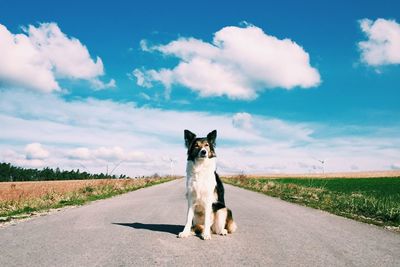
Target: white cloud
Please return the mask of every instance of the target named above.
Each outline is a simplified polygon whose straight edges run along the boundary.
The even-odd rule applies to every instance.
[[[149,157],[144,153],[140,151],[127,151],[122,148],[118,146],[108,147],[101,146],[95,149],[91,149],[84,147],[80,147],[69,151],[67,154],[70,159],[85,160],[103,160],[113,162],[117,162],[121,161],[126,162],[141,162],[149,160]]]
[[[150,49],[148,47],[146,40],[141,40],[140,42],[140,46],[143,51],[150,51]]]
[[[209,43],[193,38],[180,38],[167,44],[149,47],[145,41],[140,42],[143,51],[157,51],[163,54],[177,57],[180,61],[176,67],[172,69],[149,70],[135,69],[133,73],[137,79],[137,84],[141,86],[150,87],[154,81],[160,82],[168,89],[174,84],[184,86],[198,93],[201,97],[220,96],[226,96],[232,99],[253,99],[257,97],[258,92],[268,88],[278,88],[291,89],[295,87],[307,88],[317,86],[321,82],[318,70],[310,66],[309,56],[300,45],[289,39],[279,39],[265,33],[258,27],[247,24],[245,28],[235,27],[225,27],[215,33],[213,42]]]
[[[257,173],[286,172],[321,172],[321,165],[316,159],[325,159],[325,171],[348,171],[353,169],[355,165],[361,170],[387,170],[394,167],[400,157],[400,141],[397,137],[398,127],[385,130],[381,127],[367,130],[369,135],[349,136],[328,125],[309,123],[300,123],[271,118],[248,113],[226,114],[212,114],[204,112],[170,111],[151,108],[141,108],[132,103],[119,103],[108,100],[85,99],[64,101],[60,96],[49,94],[44,95],[14,90],[2,90],[0,94],[0,161],[10,162],[19,166],[77,168],[93,172],[106,172],[116,168],[114,174],[124,173],[132,176],[156,173],[167,174],[171,172],[171,163],[167,159],[177,159],[174,168],[175,173],[183,175],[186,161],[186,153],[183,143],[183,129],[189,129],[200,136],[204,136],[213,129],[218,129],[217,148],[220,173],[234,172]],[[25,146],[34,143],[39,143],[30,153],[29,157]],[[326,134],[336,132],[334,136]]]
[[[90,79],[90,83],[92,87],[93,88],[99,90],[110,88],[115,88],[116,86],[116,81],[113,79],[112,79],[107,83],[105,83],[100,80],[96,78],[95,78],[91,80]]]
[[[87,80],[96,89],[101,89],[111,87],[116,87],[114,79],[107,83],[100,81],[99,77],[105,74],[102,61],[98,56],[95,61],[91,58],[87,48],[78,39],[66,36],[61,30],[56,23],[42,23],[37,27],[30,25],[24,29],[24,33],[16,34],[9,32],[5,26],[0,24],[0,83],[1,85],[32,89],[44,92],[61,91],[58,78]]]
[[[148,94],[141,92],[139,95],[141,98],[148,101],[152,99],[151,98]]]
[[[91,79],[104,74],[102,61],[98,56],[96,61],[92,60],[86,47],[77,39],[72,37],[70,38],[65,35],[55,23],[44,23],[37,27],[31,25],[25,30],[32,44],[42,55],[46,59],[51,63],[56,74],[68,78]]]
[[[400,162],[396,162],[392,164],[391,164],[390,168],[393,170],[400,170]]]
[[[137,79],[137,83],[138,85],[143,87],[150,88],[152,86],[150,82],[149,82],[147,77],[145,77],[145,73],[144,72],[139,70],[140,69],[135,69],[132,73],[133,76]]]
[[[25,147],[26,157],[27,160],[42,160],[47,158],[48,156],[49,158],[49,151],[48,151],[42,147],[43,146],[39,143],[33,143],[29,144]]]
[[[90,150],[88,148],[84,147],[81,147],[74,149],[69,152],[68,153],[68,157],[70,157],[72,159],[89,159],[91,157]]]
[[[114,161],[131,162],[146,162],[152,159],[144,153],[140,151],[126,151],[120,147],[119,146],[115,146],[113,147],[101,147],[97,149],[92,152],[94,156],[94,157],[102,159]]]
[[[123,159],[124,153],[123,149],[117,146],[109,148],[110,147],[101,147],[94,151],[94,155],[99,158],[103,159],[114,160],[119,160]]]
[[[394,20],[388,20],[380,18],[372,22],[370,19],[363,19],[359,21],[361,29],[368,38],[368,40],[359,42],[358,45],[361,51],[361,60],[366,64],[377,67],[383,65],[396,64],[400,64],[400,25]]]
[[[8,31],[6,27],[0,24],[0,81],[6,84],[8,84],[36,89],[42,91],[48,92],[61,89],[56,80],[52,71],[52,66],[33,45],[29,37],[24,34],[18,34],[14,35]]]
[[[232,121],[233,126],[237,128],[242,128],[247,130],[251,130],[253,127],[252,122],[252,118],[251,114],[243,112],[244,113],[237,113],[233,116]]]

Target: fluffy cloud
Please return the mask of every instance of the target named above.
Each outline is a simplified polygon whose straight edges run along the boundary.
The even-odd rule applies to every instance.
[[[34,46],[28,36],[24,34],[18,34],[14,35],[7,30],[6,27],[0,24],[0,55],[1,59],[0,64],[0,80],[2,83],[14,85],[27,88],[31,88],[47,92],[55,90],[60,90],[59,84],[57,82],[52,71],[51,63],[42,56],[40,52]]]
[[[44,149],[40,143],[32,143],[30,144],[29,144],[25,147],[26,157],[27,160],[39,160],[46,159],[48,156],[49,158],[49,152],[45,149]]]
[[[184,86],[198,93],[201,97],[220,96],[226,96],[232,99],[253,99],[257,97],[258,92],[266,88],[278,88],[291,89],[295,87],[307,88],[317,86],[321,82],[318,70],[311,67],[308,53],[300,46],[290,39],[279,39],[265,33],[259,27],[248,25],[243,28],[230,26],[226,27],[215,33],[212,43],[208,43],[194,38],[180,38],[165,45],[148,46],[145,41],[140,42],[143,51],[157,51],[165,55],[177,57],[180,61],[177,66],[172,69],[149,70],[135,69],[132,74],[137,77],[137,84],[146,87],[150,87],[154,81],[160,82],[168,89],[175,84]]]
[[[109,87],[115,87],[115,81],[112,80],[108,83],[101,82],[98,77],[104,75],[104,70],[102,61],[98,56],[95,61],[91,58],[87,48],[78,39],[65,35],[55,23],[43,23],[37,27],[30,25],[24,29],[24,33],[16,34],[10,33],[5,26],[0,24],[0,85],[19,87],[33,89],[38,91],[47,92],[57,91],[61,90],[57,78],[88,80],[95,89],[101,89]]]
[[[359,21],[361,29],[368,38],[368,40],[359,42],[358,45],[361,51],[361,60],[365,63],[372,66],[377,66],[393,64],[400,64],[400,25],[396,21],[379,18],[379,19],[372,21],[368,19],[363,19]]]
[[[226,114],[212,114],[204,112],[171,111],[149,108],[141,108],[132,103],[119,103],[108,100],[86,99],[65,101],[58,95],[48,94],[44,95],[14,90],[2,90],[0,94],[0,161],[10,162],[19,166],[32,167],[60,167],[64,169],[78,168],[93,172],[104,172],[114,170],[115,174],[125,174],[133,176],[157,173],[168,175],[171,171],[171,159],[176,159],[173,166],[176,174],[184,174],[186,153],[183,143],[183,129],[189,129],[200,136],[204,136],[213,129],[218,129],[217,150],[219,164],[218,168],[221,173],[243,172],[248,173],[293,173],[322,172],[322,165],[317,159],[325,160],[325,172],[352,170],[356,165],[361,170],[387,170],[398,166],[400,141],[397,137],[399,128],[373,130],[369,129],[367,135],[354,136],[343,133],[329,125],[293,122],[246,113]],[[325,134],[335,132],[334,136]]]

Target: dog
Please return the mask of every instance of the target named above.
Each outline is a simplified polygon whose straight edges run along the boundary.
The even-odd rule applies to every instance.
[[[187,220],[183,231],[178,234],[179,239],[195,234],[200,235],[202,239],[206,240],[211,239],[211,233],[222,235],[235,232],[237,228],[236,224],[233,220],[232,211],[225,206],[224,195],[224,188],[221,180],[216,171],[216,155],[215,151],[217,132],[216,130],[209,133],[207,137],[197,138],[195,134],[188,130],[184,130],[185,145],[187,149],[186,184],[186,196],[188,203]]]

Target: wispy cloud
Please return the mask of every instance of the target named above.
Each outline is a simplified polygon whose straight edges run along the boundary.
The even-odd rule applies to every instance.
[[[154,158],[138,150],[134,151],[130,151],[122,148],[118,146],[114,146],[110,147],[101,146],[94,149],[90,149],[85,147],[81,147],[70,150],[66,152],[66,156],[73,162],[77,162],[84,163],[84,165],[92,165],[95,161],[99,164],[111,164],[109,163],[118,164],[144,164],[151,163]],[[138,171],[143,173],[143,170]],[[65,151],[62,152],[65,153]]]
[[[252,130],[253,127],[252,118],[251,114],[244,112],[239,112],[241,113],[237,113],[233,116],[232,121],[233,126],[237,128],[241,128],[249,130]]]
[[[137,85],[151,88],[153,82],[161,82],[169,91],[173,85],[181,85],[198,93],[201,97],[224,96],[233,99],[243,99],[250,100],[256,98],[259,92],[267,88],[278,88],[291,89],[295,87],[308,88],[318,86],[321,82],[318,70],[310,65],[309,55],[300,45],[289,39],[280,39],[266,33],[261,29],[255,26],[246,24],[244,28],[231,26],[223,28],[215,33],[212,44],[193,38],[180,38],[165,45],[158,45],[150,46],[143,39],[140,44],[143,51],[150,52],[158,51],[164,55],[174,56],[179,59],[178,65],[172,69],[164,68],[159,70],[138,68],[133,71],[133,75],[137,78]]]
[[[102,89],[116,86],[114,79],[107,83],[105,83],[98,78],[104,74],[103,62],[99,56],[94,60],[92,59],[87,48],[76,38],[70,37],[63,33],[56,23],[42,23],[37,27],[30,25],[23,29],[23,33],[15,34],[11,33],[5,26],[0,24],[0,85],[27,88],[43,92],[61,91],[61,87],[59,83],[59,78],[68,79],[77,79],[89,81],[92,87],[96,89]]]
[[[0,121],[2,128],[0,135],[0,160],[24,166],[75,168],[105,172],[107,165],[110,169],[116,167],[115,173],[125,173],[132,176],[157,172],[162,173],[172,173],[170,159],[177,159],[173,172],[181,174],[185,171],[186,153],[183,143],[183,129],[189,129],[203,137],[213,129],[218,129],[217,150],[220,172],[234,172],[243,171],[247,173],[276,172],[321,172],[321,163],[317,160],[325,160],[325,171],[347,171],[356,168],[363,170],[389,169],[397,166],[400,155],[400,142],[396,135],[375,131],[368,131],[368,135],[351,136],[339,131],[331,126],[312,123],[298,123],[247,113],[230,113],[214,114],[198,112],[169,111],[151,108],[141,108],[132,103],[120,103],[109,100],[86,99],[67,101],[56,95],[14,90],[2,90],[0,94]],[[340,132],[333,137],[325,136],[320,131]],[[400,130],[394,128],[389,133]]]

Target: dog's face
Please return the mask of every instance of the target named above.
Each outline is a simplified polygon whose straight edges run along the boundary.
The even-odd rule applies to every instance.
[[[215,143],[217,135],[217,131],[215,130],[211,132],[205,137],[201,138],[197,138],[196,135],[188,130],[185,130],[184,133],[185,140],[185,144],[188,150],[187,155],[188,153],[188,160],[194,161],[203,159],[216,157],[215,148]]]

